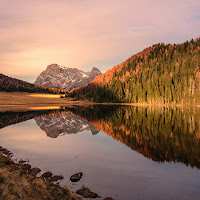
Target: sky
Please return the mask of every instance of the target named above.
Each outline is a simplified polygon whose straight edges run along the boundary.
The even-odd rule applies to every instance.
[[[131,56],[147,47],[157,43],[180,43],[200,36],[200,0],[95,0],[8,0],[0,0],[0,73],[30,82],[34,82],[37,76],[46,69],[47,65],[54,63],[67,67],[75,67],[89,72],[93,67],[97,67],[103,72],[124,61]]]

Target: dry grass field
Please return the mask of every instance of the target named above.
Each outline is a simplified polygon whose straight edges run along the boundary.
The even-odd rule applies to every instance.
[[[159,106],[166,107],[185,107],[194,106],[192,103],[191,105],[185,104],[186,105],[178,104],[172,104],[174,105],[166,104],[167,105],[161,104],[151,104],[143,103],[145,104],[135,103],[97,103],[95,102],[82,99],[80,100],[74,100],[71,98],[60,98],[64,95],[52,94],[38,94],[34,93],[16,92],[0,92],[0,111],[7,110],[19,110],[19,109],[23,110],[28,107],[35,110],[37,106],[39,110],[44,109],[59,109],[59,106],[76,105],[86,105],[84,106],[91,105],[99,104],[104,105],[123,105],[144,106],[151,106],[155,107]],[[200,107],[200,106],[196,105],[195,107]],[[51,108],[55,106],[58,108]]]
[[[56,105],[74,104],[90,103],[91,102],[85,101],[73,101],[72,99],[66,98],[62,98],[60,97],[64,95],[52,94],[37,94],[33,93],[15,92],[0,92],[0,105],[31,105],[29,104],[36,105],[34,104],[39,105],[45,104],[52,105],[58,104]]]

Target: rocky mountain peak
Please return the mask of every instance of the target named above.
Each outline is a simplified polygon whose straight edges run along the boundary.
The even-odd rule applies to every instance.
[[[95,74],[93,73],[98,74],[100,75],[101,73],[99,69],[95,67],[93,67],[91,71],[91,73]]]
[[[48,74],[57,73],[62,73],[62,71],[63,67],[61,67],[57,64],[50,64],[52,65],[48,65],[46,69],[43,73],[45,74],[50,73]]]
[[[97,76],[101,75],[102,74],[98,68],[94,67],[93,67],[91,71],[91,75],[93,78],[93,79]]]
[[[34,84],[43,86],[48,87],[63,89],[72,90],[72,89],[87,85],[89,82],[93,80],[96,76],[101,75],[101,73],[99,69],[94,67],[92,68],[91,72],[85,72],[76,68],[69,68],[62,66],[57,65],[59,64],[52,64],[47,66],[46,70],[41,73],[37,78]]]

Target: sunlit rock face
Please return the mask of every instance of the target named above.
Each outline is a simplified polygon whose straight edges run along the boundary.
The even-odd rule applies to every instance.
[[[62,135],[71,134],[76,134],[85,130],[92,131],[90,132],[94,135],[98,133],[100,131],[97,129],[86,120],[79,117],[75,116],[70,113],[67,113],[65,114],[51,115],[44,117],[35,118],[35,120],[38,126],[44,131],[45,131],[48,137],[55,138]]]
[[[46,70],[41,73],[37,78],[34,84],[43,86],[48,87],[50,87],[62,89],[71,90],[78,87],[87,85],[90,81],[94,80],[95,77],[102,74],[101,73],[100,70],[94,67],[93,68],[91,71],[92,72],[85,72],[76,68],[69,68],[60,66],[56,64],[52,64],[47,66]]]

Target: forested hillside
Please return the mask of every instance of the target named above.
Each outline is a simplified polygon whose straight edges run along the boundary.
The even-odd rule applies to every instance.
[[[12,92],[17,91],[22,92],[39,93],[48,93],[57,94],[61,93],[63,94],[67,92],[67,90],[63,90],[54,88],[51,88],[40,86],[35,85],[18,79],[12,78],[2,74],[0,74],[0,91]]]
[[[145,49],[141,52],[131,57],[119,65],[115,66],[110,70],[103,74],[97,77],[85,87],[82,87],[77,90],[72,91],[71,96],[77,98],[87,98],[99,102],[122,102],[160,104],[191,103],[189,104],[197,103],[199,98],[200,86],[200,37],[195,40],[187,41],[184,43],[176,45],[166,44],[157,44]]]

